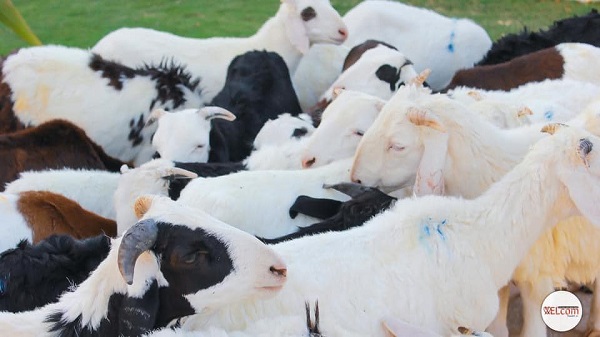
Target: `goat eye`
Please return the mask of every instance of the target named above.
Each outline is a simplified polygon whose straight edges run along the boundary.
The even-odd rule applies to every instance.
[[[197,145],[198,150],[199,149],[204,148],[204,145]]]
[[[183,257],[183,262],[187,264],[191,264],[195,263],[198,259],[199,258],[204,257],[209,255],[209,252],[205,250],[200,250],[193,253],[187,255]]]
[[[301,15],[302,20],[304,21],[308,21],[316,17],[316,11],[311,7],[306,7],[306,8],[302,10]]]
[[[353,134],[361,137],[364,135],[364,131],[360,130],[355,130],[354,129]]]
[[[405,150],[405,146],[402,146],[398,144],[390,144],[388,148],[388,150],[401,151]]]

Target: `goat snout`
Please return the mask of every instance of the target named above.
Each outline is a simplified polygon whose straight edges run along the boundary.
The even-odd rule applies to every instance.
[[[309,168],[316,162],[316,158],[314,157],[313,157],[309,159],[306,158],[302,160],[302,167],[305,168]]]
[[[347,28],[340,28],[338,31],[338,32],[344,40],[346,39],[348,35],[348,31]]]
[[[362,184],[362,181],[354,176],[353,174],[351,177],[351,181],[354,183],[358,184]]]
[[[270,272],[277,276],[286,277],[287,273],[287,269],[285,266],[279,265],[274,265],[269,268]]]

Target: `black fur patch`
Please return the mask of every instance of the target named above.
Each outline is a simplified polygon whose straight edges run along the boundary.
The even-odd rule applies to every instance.
[[[127,298],[122,294],[113,294],[109,300],[107,313],[106,317],[102,319],[99,326],[93,330],[88,326],[82,327],[81,323],[82,315],[78,316],[74,321],[68,322],[63,321],[63,312],[57,312],[49,315],[44,322],[53,324],[49,331],[57,333],[56,337],[95,337],[118,336],[139,336],[152,330],[155,326],[156,317],[158,309],[158,286],[156,281],[153,281],[143,298]]]
[[[137,146],[141,144],[144,138],[142,134],[145,124],[144,119],[144,115],[145,114],[141,113],[136,123],[134,118],[131,119],[129,124],[130,132],[128,135],[128,140],[130,140],[132,144],[133,147]]]
[[[193,92],[196,90],[200,82],[198,78],[193,79],[191,74],[186,70],[184,66],[176,64],[173,60],[164,60],[157,65],[145,65],[140,68],[131,68],[115,62],[103,59],[100,55],[92,54],[89,66],[92,70],[101,72],[101,76],[109,80],[109,85],[113,87],[117,90],[122,90],[126,80],[138,76],[143,76],[148,77],[156,83],[155,86],[157,96],[153,99],[149,109],[152,110],[158,101],[163,105],[171,101],[174,109],[180,106],[185,102],[185,94],[181,88],[184,87]]]
[[[294,129],[292,136],[294,138],[298,139],[306,135],[308,132],[307,128],[303,127],[299,128]]]
[[[381,80],[387,83],[389,83],[390,87],[390,91],[395,92],[400,86],[404,85],[404,81],[399,83],[401,73],[403,67],[407,65],[412,65],[412,62],[410,60],[406,60],[405,63],[398,68],[392,66],[388,64],[384,64],[378,68],[375,74]]]
[[[600,47],[600,15],[596,9],[592,9],[588,14],[581,16],[575,16],[556,21],[548,29],[535,32],[531,32],[526,28],[520,33],[506,35],[495,42],[482,60],[477,63],[477,65],[487,65],[503,63],[519,56],[543,49],[551,47],[564,42],[576,42],[585,43]]]
[[[239,163],[189,163],[175,162],[175,167],[181,168],[195,173],[200,177],[215,177],[225,175],[239,171],[246,170],[245,164]],[[182,190],[192,179],[174,179],[169,182],[168,196],[173,200],[177,200],[179,197]]]
[[[22,241],[15,249],[7,250],[0,255],[0,273],[5,280],[5,290],[0,296],[0,311],[9,311],[14,312],[27,311],[56,301],[60,294],[67,290],[72,286],[83,282],[88,276],[108,254],[110,247],[110,238],[102,235],[84,240],[77,240],[67,235],[54,235],[33,246],[26,241]]]
[[[301,12],[301,17],[303,21],[308,21],[316,17],[317,15],[316,11],[311,7],[305,7]]]

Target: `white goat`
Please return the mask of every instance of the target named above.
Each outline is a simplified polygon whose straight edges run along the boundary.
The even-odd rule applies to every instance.
[[[37,125],[50,120],[60,118],[65,119],[82,128],[91,139],[102,147],[109,155],[126,162],[131,161],[138,165],[150,159],[153,153],[150,143],[150,138],[155,128],[144,128],[147,117],[154,108],[162,108],[169,110],[180,108],[199,108],[205,103],[197,89],[198,81],[193,79],[180,67],[164,64],[157,68],[149,67],[134,70],[112,62],[105,61],[87,50],[57,46],[41,46],[22,49],[6,58],[2,68],[2,73],[12,92],[13,110],[20,122],[26,125]]]
[[[335,99],[323,112],[319,126],[313,134],[307,139],[301,161],[304,168],[326,165],[335,160],[352,157],[362,136],[371,125],[376,118],[386,101],[371,95],[350,90],[343,90],[339,89]]]
[[[391,186],[402,186],[413,183],[416,194],[445,193],[471,198],[478,196],[521,160],[528,148],[541,134],[535,132],[532,126],[509,130],[501,130],[483,121],[475,114],[462,105],[441,96],[410,97],[410,94],[393,97],[359,145],[353,166],[352,179],[368,185]],[[565,278],[577,282],[584,283],[595,279],[600,271],[600,264],[591,252],[600,252],[600,246],[596,243],[600,238],[600,231],[580,218],[560,224],[542,236],[516,270],[513,277],[522,290],[525,318],[523,336],[539,336],[545,328],[538,311],[545,296],[553,290],[552,285],[562,286]],[[593,104],[578,120],[578,125],[584,125],[596,134],[600,134],[600,119]],[[495,335],[507,337],[506,325],[504,321],[494,323]],[[500,316],[505,319],[508,298],[504,294]],[[595,329],[599,329],[600,321],[597,315],[593,315],[590,324]],[[565,241],[556,238],[570,238]],[[501,325],[504,331],[499,330]]]
[[[350,331],[372,337],[385,336],[380,320],[383,316],[390,316],[444,335],[455,333],[456,326],[468,326],[481,331],[494,319],[498,306],[497,290],[509,281],[513,271],[539,236],[562,218],[581,212],[600,227],[600,214],[595,202],[600,196],[600,156],[590,149],[600,145],[600,139],[576,128],[564,128],[551,137],[544,138],[536,144],[521,164],[476,200],[435,196],[399,200],[392,209],[374,218],[361,227],[342,232],[331,232],[290,241],[271,246],[285,260],[290,271],[286,285],[273,299],[245,301],[193,316],[182,325],[185,330],[192,330],[215,326],[230,331],[244,328],[251,322],[268,317],[303,314],[294,303],[319,299],[321,315],[329,319],[320,323],[324,335],[334,323]]]
[[[468,19],[447,17],[428,9],[413,6],[394,1],[361,1],[342,17],[351,34],[341,47],[346,47],[337,53],[328,48],[311,48],[307,56],[302,59],[298,69],[302,73],[293,75],[293,82],[303,109],[317,104],[315,98],[322,94],[330,84],[334,82],[341,72],[344,58],[339,56],[347,54],[347,50],[369,39],[379,40],[394,46],[413,62],[416,70],[432,69],[432,77],[427,81],[433,90],[441,90],[448,84],[457,70],[471,67],[481,59],[493,44],[485,29]]]
[[[490,99],[499,103],[503,102],[509,106],[526,106],[533,112],[528,118],[532,123],[543,122],[564,122],[574,117],[590,103],[596,99],[600,98],[600,86],[590,83],[563,79],[561,80],[548,80],[529,83],[508,91],[489,91],[464,87],[459,87],[448,92],[448,96],[466,104],[471,104],[475,102]]]
[[[349,197],[337,191],[323,188],[323,184],[332,184],[349,180],[349,171],[352,160],[344,160],[322,167],[309,170],[290,170],[244,171],[218,177],[193,179],[181,192],[178,202],[201,209],[224,222],[255,235],[266,238],[274,238],[295,232],[298,228],[314,223],[316,219],[300,214],[295,219],[290,218],[289,209],[299,195],[309,195],[316,198],[327,198],[346,201]],[[122,233],[136,221],[130,206],[132,201],[141,193],[155,193],[165,195],[168,191],[152,168],[148,167],[145,174],[132,174],[130,178],[119,183],[119,189],[123,195],[115,204],[117,208],[117,219],[118,233]],[[157,192],[149,190],[148,185],[156,186]]]
[[[32,337],[66,335],[78,336],[93,332],[100,336],[140,335],[152,329],[166,325],[170,320],[194,313],[205,305],[215,308],[240,300],[273,296],[285,283],[286,266],[273,250],[248,234],[230,227],[200,211],[181,206],[166,198],[153,198],[145,197],[136,202],[137,215],[143,216],[138,224],[125,237],[114,240],[109,255],[86,280],[75,289],[62,295],[58,302],[28,312],[16,313],[0,312],[0,335],[6,336]]]
[[[405,55],[398,51],[383,45],[379,45],[376,47],[368,50],[351,66],[342,73],[337,79],[322,95],[318,100],[332,101],[334,89],[339,88],[353,90],[366,93],[387,100],[393,95],[400,86],[408,83],[419,75],[416,71],[411,61]]]
[[[212,106],[199,109],[188,109],[172,113],[168,113],[162,109],[154,110],[149,116],[146,126],[150,125],[157,121],[159,122],[152,140],[152,147],[159,153],[161,158],[182,162],[208,162],[210,148],[209,137],[211,126],[211,120],[217,118],[224,119],[230,121],[235,120],[235,115],[229,111],[220,107]]]
[[[284,59],[291,74],[294,72],[303,54],[307,52],[312,43],[326,43],[341,44],[348,35],[347,29],[340,16],[331,5],[329,0],[282,0],[277,14],[266,22],[255,35],[245,38],[213,38],[205,39],[187,38],[164,32],[143,28],[122,28],[105,35],[91,50],[110,59],[117,60],[131,66],[139,65],[143,62],[160,62],[163,58],[172,56],[176,60],[187,65],[191,73],[202,78],[202,92],[209,101],[221,90],[225,82],[227,68],[234,57],[251,50],[264,50],[276,52]]]

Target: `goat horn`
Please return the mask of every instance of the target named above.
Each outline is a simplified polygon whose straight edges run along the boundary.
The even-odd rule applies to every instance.
[[[409,81],[409,84],[413,84],[418,86],[422,86],[431,73],[431,69],[428,68],[428,69],[423,70],[419,75]]]
[[[173,167],[166,170],[166,174],[162,177],[163,179],[174,178],[186,178],[193,179],[198,177],[199,176],[195,173],[181,168],[175,167]]]
[[[135,263],[140,255],[151,248],[155,244],[158,234],[158,228],[156,222],[152,219],[146,219],[137,223],[126,232],[123,237],[118,252],[118,267],[122,276],[130,286],[133,282]]]
[[[546,125],[541,129],[541,133],[542,132],[548,133],[552,135],[559,129],[567,126],[566,124],[558,123],[551,123]]]
[[[206,120],[211,120],[217,118],[224,119],[230,121],[232,121],[236,119],[236,117],[233,113],[226,109],[220,107],[214,106],[209,106],[201,108],[197,112],[203,115],[204,115]]]
[[[589,167],[589,164],[587,159],[587,155],[591,152],[593,148],[593,144],[590,140],[586,138],[583,138],[579,140],[579,145],[578,150],[577,150],[581,158],[586,166]]]
[[[356,183],[346,182],[336,184],[324,184],[322,188],[329,189],[333,189],[345,194],[353,198],[354,198],[370,190],[370,187]]]
[[[414,107],[410,107],[407,111],[407,116],[410,122],[418,126],[426,126],[437,130],[441,132],[446,132],[446,128],[443,125],[438,116],[435,115],[425,110],[419,109]]]

